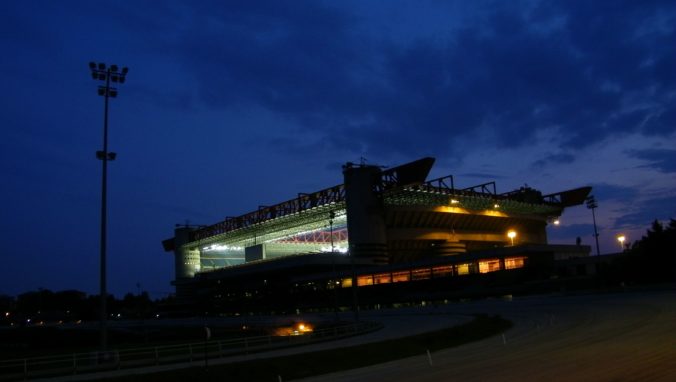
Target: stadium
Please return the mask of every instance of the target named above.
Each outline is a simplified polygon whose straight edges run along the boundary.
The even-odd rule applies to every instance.
[[[552,245],[547,242],[546,226],[554,223],[566,208],[582,204],[592,188],[585,187],[544,195],[540,191],[527,187],[499,194],[493,182],[458,188],[452,175],[427,181],[435,158],[423,158],[388,170],[374,165],[346,163],[343,167],[344,183],[311,193],[299,193],[296,198],[270,206],[259,206],[256,210],[237,217],[229,217],[210,226],[177,226],[173,237],[163,241],[164,250],[174,253],[176,298],[185,308],[217,312],[262,311],[283,311],[364,304],[373,305],[417,300],[450,298],[465,295],[477,285],[498,287],[549,276],[558,262],[588,257],[590,248],[582,245]]]

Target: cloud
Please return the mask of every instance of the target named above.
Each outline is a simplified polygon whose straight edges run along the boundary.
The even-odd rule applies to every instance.
[[[600,184],[594,184],[593,186],[592,193],[595,197],[598,202],[601,203],[620,200],[631,200],[637,198],[638,192],[635,188],[610,184],[602,183]]]
[[[657,169],[661,172],[666,173],[672,173],[676,172],[676,150],[662,149],[645,149],[641,150],[630,150],[628,153],[629,156],[647,161],[650,163],[640,167],[645,168],[652,168]]]
[[[458,174],[459,177],[466,178],[470,178],[489,179],[502,179],[506,178],[506,176],[498,174],[490,173],[484,173],[474,172],[472,173],[464,173]]]
[[[676,196],[666,196],[668,197],[650,199],[641,203],[640,209],[634,212],[621,216],[614,221],[614,228],[635,227],[648,227],[653,220],[667,221],[666,220],[676,218]]]
[[[540,165],[569,159],[572,152],[621,132],[641,132],[658,135],[673,131],[675,78],[670,68],[676,67],[673,26],[674,6],[667,2],[643,5],[570,2],[559,3],[537,2],[535,7],[523,9],[515,6],[484,7],[485,16],[438,40],[416,39],[403,43],[385,38],[376,40],[358,28],[369,19],[353,13],[349,6],[331,7],[315,2],[294,2],[280,6],[273,2],[264,6],[249,3],[192,5],[192,18],[175,43],[176,58],[194,76],[201,101],[212,108],[230,108],[234,105],[256,104],[323,136],[338,150],[362,146],[379,155],[394,153],[409,156],[414,152],[446,153],[460,137],[475,137],[479,135],[501,147],[518,147],[531,143],[539,129],[557,126],[561,132],[558,143],[564,152],[543,160]],[[466,148],[459,147],[452,155],[461,156]],[[650,26],[659,20],[661,28]]]
[[[126,43],[140,58],[159,53],[156,77],[172,78],[172,87],[145,82],[139,98],[178,110],[264,109],[311,132],[340,152],[367,152],[374,157],[433,155],[460,158],[472,148],[458,142],[480,141],[502,148],[519,148],[533,143],[538,131],[556,127],[558,152],[535,163],[542,166],[569,160],[577,151],[615,134],[633,132],[661,136],[671,133],[676,125],[676,45],[676,6],[671,1],[633,2],[478,2],[472,12],[457,27],[440,30],[436,39],[410,28],[404,41],[396,33],[374,32],[372,25],[397,27],[385,21],[387,13],[377,5],[296,1],[290,3],[233,1],[179,2],[167,4],[140,2],[130,6],[113,6],[103,27],[137,37]],[[48,34],[50,26],[34,26],[16,21],[9,27],[34,31],[27,37],[45,47],[64,44]],[[27,19],[31,9],[24,6],[6,21]],[[84,2],[81,20],[99,9]],[[271,141],[288,132],[280,126],[278,135],[271,134]],[[134,73],[144,77],[143,68],[133,68]],[[92,36],[82,46],[97,42]],[[59,31],[61,39],[73,36]],[[111,46],[119,50],[121,41]]]
[[[538,160],[533,163],[533,166],[538,167],[544,167],[549,164],[554,163],[556,164],[561,163],[569,163],[574,162],[575,158],[572,154],[568,153],[561,153],[557,154],[553,154],[549,155],[542,159]]]

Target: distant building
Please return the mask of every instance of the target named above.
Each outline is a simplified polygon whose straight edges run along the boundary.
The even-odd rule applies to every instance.
[[[473,280],[494,272],[509,283],[508,270],[529,269],[535,273],[538,264],[589,255],[589,246],[548,245],[545,226],[559,217],[565,208],[583,203],[592,188],[586,187],[545,195],[529,187],[498,194],[494,182],[458,188],[452,176],[426,181],[434,162],[433,157],[422,159],[386,170],[372,165],[347,163],[343,167],[344,183],[312,193],[299,193],[296,198],[271,206],[260,206],[257,210],[204,227],[178,226],[173,237],[163,241],[164,248],[175,255],[175,281],[177,298],[188,307],[217,311],[266,310],[352,305],[357,288],[363,300],[373,304],[383,301],[396,302],[409,290],[416,290],[416,296],[433,294],[442,297],[462,293],[463,276]],[[386,291],[368,298],[369,289]]]

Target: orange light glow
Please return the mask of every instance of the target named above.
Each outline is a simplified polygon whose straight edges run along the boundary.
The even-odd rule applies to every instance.
[[[490,272],[499,271],[500,269],[500,261],[497,259],[491,259],[489,260],[483,260],[479,262],[479,272],[482,273],[486,273]]]
[[[300,322],[293,325],[294,326],[281,327],[274,329],[274,336],[294,336],[303,335],[312,332],[314,329],[312,325],[304,322]]]
[[[524,267],[525,263],[526,257],[513,257],[511,258],[505,258],[505,269],[515,269]]]

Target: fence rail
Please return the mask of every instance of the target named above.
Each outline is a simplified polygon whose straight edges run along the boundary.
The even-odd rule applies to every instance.
[[[279,348],[337,339],[380,329],[383,325],[372,322],[358,322],[345,325],[322,329],[296,336],[261,336],[219,340],[215,339],[200,342],[172,345],[114,350],[103,352],[95,351],[84,353],[5,360],[0,360],[0,381],[12,381],[90,373],[95,372],[188,362],[204,362],[229,356],[270,350]]]

